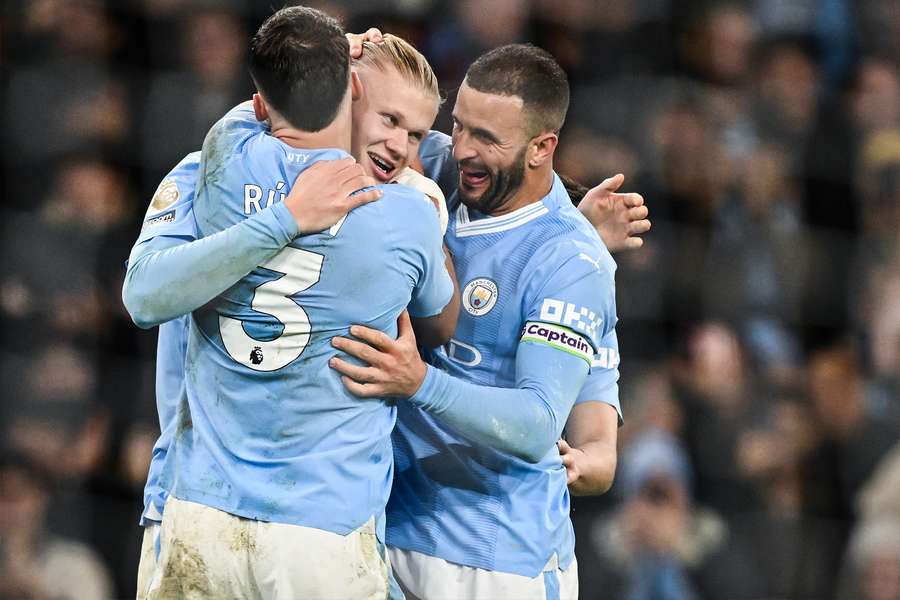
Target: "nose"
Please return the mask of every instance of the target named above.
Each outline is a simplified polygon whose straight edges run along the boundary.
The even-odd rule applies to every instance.
[[[386,140],[385,145],[388,150],[392,155],[392,158],[396,160],[405,160],[407,156],[407,150],[408,132],[404,129],[397,127]]]

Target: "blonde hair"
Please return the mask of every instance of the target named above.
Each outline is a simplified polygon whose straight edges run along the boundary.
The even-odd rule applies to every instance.
[[[436,98],[438,102],[442,102],[437,79],[430,65],[422,54],[408,42],[397,36],[390,34],[384,34],[382,43],[363,42],[362,56],[354,61],[354,65],[364,65],[384,71],[389,66],[393,66],[404,79]]]

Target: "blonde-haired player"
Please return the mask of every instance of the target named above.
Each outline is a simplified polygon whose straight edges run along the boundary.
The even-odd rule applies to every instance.
[[[448,218],[444,196],[437,184],[409,166],[418,154],[419,145],[428,133],[440,107],[441,101],[437,78],[424,56],[404,39],[390,34],[384,34],[380,43],[364,42],[362,55],[352,62],[362,84],[362,94],[353,104],[353,131],[352,152],[367,173],[380,182],[395,182],[411,186],[423,192],[433,200],[439,213],[442,231],[446,230]]]

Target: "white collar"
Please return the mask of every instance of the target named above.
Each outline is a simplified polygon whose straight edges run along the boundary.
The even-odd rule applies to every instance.
[[[505,215],[484,218],[471,222],[467,206],[461,203],[457,209],[456,216],[455,232],[457,237],[467,237],[476,235],[501,232],[521,226],[548,213],[549,210],[542,201],[536,201]]]

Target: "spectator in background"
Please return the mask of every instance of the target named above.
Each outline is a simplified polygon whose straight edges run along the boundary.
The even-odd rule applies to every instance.
[[[99,0],[76,0],[61,2],[45,1],[24,4],[26,28],[18,34],[23,37],[21,44],[30,50],[26,52],[27,62],[17,64],[10,73],[4,126],[9,143],[17,149],[7,157],[17,169],[17,177],[10,180],[10,197],[21,208],[28,208],[23,202],[43,192],[37,183],[46,178],[47,165],[76,150],[98,153],[106,149],[123,150],[129,131],[130,113],[123,83],[109,59],[114,47],[122,41],[116,26],[107,16],[105,3]]]
[[[805,256],[804,233],[801,227],[801,207],[796,188],[787,172],[789,162],[778,148],[764,145],[756,148],[736,175],[736,184],[719,203],[705,265],[707,278],[703,285],[705,313],[712,318],[726,319],[736,324],[752,359],[769,381],[782,385],[798,383],[801,352],[800,340],[796,334],[799,329],[802,293],[805,280]]]
[[[252,88],[245,66],[246,32],[235,11],[210,6],[192,9],[177,23],[181,28],[180,48],[182,62],[175,69],[157,73],[150,82],[140,130],[141,163],[148,181],[157,181],[162,173],[186,154],[196,149],[210,127],[230,108],[250,96]]]
[[[815,572],[805,579],[801,579],[801,566],[804,556],[816,556],[810,563],[821,564],[820,546],[808,543],[813,533],[819,534],[828,524],[805,518],[802,512],[802,463],[818,439],[808,405],[792,397],[781,397],[771,401],[762,419],[748,425],[739,435],[737,442],[737,463],[740,474],[760,491],[760,504],[758,509],[736,515],[732,520],[732,538],[748,551],[750,561],[760,578],[760,597],[773,598],[815,597],[818,592],[817,582],[828,577],[829,573]]]
[[[621,505],[605,519],[598,522],[588,542],[599,559],[583,566],[581,597],[586,600],[605,598],[626,598],[630,600],[683,600],[725,598],[733,600],[758,597],[758,577],[741,549],[729,535],[727,523],[713,511],[694,505],[690,491],[691,472],[687,456],[674,437],[659,430],[649,429],[637,437],[623,450],[619,478],[620,488],[624,496]]]
[[[900,600],[900,518],[881,518],[862,523],[854,532],[849,551],[849,558],[846,570],[847,580],[844,585],[840,596],[842,600]]]
[[[45,201],[41,202],[37,211],[12,213],[7,216],[2,243],[5,260],[0,271],[0,309],[7,320],[3,335],[7,344],[15,343],[19,347],[57,337],[78,342],[85,351],[95,352],[98,340],[109,334],[110,314],[122,310],[106,292],[121,276],[122,242],[127,223],[129,197],[123,174],[109,164],[86,155],[75,155],[59,167]]]
[[[39,600],[105,600],[112,597],[112,587],[107,569],[97,556],[84,544],[48,533],[46,523],[53,486],[52,479],[24,454],[6,452],[0,455],[0,597]]]
[[[847,346],[837,346],[818,351],[811,357],[808,372],[808,390],[819,431],[819,440],[802,464],[803,482],[803,510],[807,523],[803,544],[818,548],[817,556],[804,555],[800,578],[807,582],[816,581],[816,586],[808,591],[816,596],[831,597],[837,586],[836,576],[839,570],[849,534],[857,518],[854,500],[874,470],[879,460],[898,439],[898,431],[893,423],[878,419],[869,414],[866,402],[864,380],[857,357]]]
[[[754,381],[743,347],[736,332],[723,322],[702,323],[688,336],[685,357],[673,364],[677,389],[677,397],[684,414],[684,429],[683,436],[695,473],[695,494],[699,502],[730,518],[742,513],[757,510],[760,502],[759,490],[743,477],[738,469],[736,443],[741,432],[757,419],[764,406],[760,399],[765,397],[764,391],[753,385]]]

